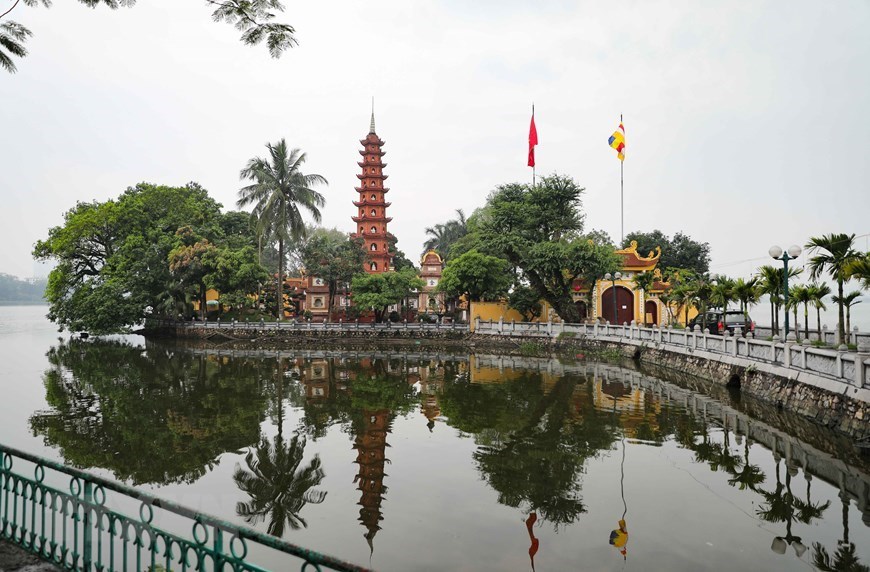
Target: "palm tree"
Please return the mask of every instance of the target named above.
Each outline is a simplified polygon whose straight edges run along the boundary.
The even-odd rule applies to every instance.
[[[824,298],[831,294],[831,288],[825,283],[819,284],[813,283],[808,287],[813,305],[815,307],[817,316],[817,325],[818,339],[824,342],[822,335],[822,331],[820,319],[820,310],[826,310],[826,306],[824,303]]]
[[[327,493],[323,491],[313,490],[325,477],[319,456],[315,455],[307,466],[300,469],[307,440],[297,434],[286,445],[280,435],[275,440],[274,447],[264,437],[253,451],[246,453],[245,462],[249,471],[244,470],[237,463],[233,478],[238,487],[250,496],[250,501],[237,503],[237,514],[242,517],[250,524],[255,524],[269,518],[267,533],[280,538],[284,535],[285,524],[294,530],[308,525],[299,514],[306,503],[317,504],[323,502]]]
[[[428,227],[424,229],[426,234],[430,236],[424,244],[424,253],[430,250],[434,250],[439,253],[442,259],[446,261],[449,256],[450,247],[458,240],[468,233],[467,220],[463,210],[461,209],[456,209],[457,218],[446,222],[437,224],[433,227]]]
[[[833,559],[821,543],[817,542],[813,544],[813,564],[820,572],[870,572],[870,567],[861,563],[855,552],[855,547],[854,543],[843,544],[839,545]]]
[[[716,279],[716,284],[712,287],[711,301],[722,308],[723,313],[727,312],[728,308],[728,304],[736,299],[735,293],[734,293],[735,281],[724,276],[718,276]]]
[[[778,310],[781,299],[782,287],[782,270],[769,265],[766,265],[759,268],[760,288],[760,292],[768,295],[771,309],[771,333],[776,336],[779,332],[779,315]]]
[[[757,303],[760,296],[759,285],[759,277],[753,277],[748,280],[739,277],[734,283],[733,291],[735,298],[741,303],[741,312],[747,313],[750,305]]]
[[[846,324],[845,328],[846,332],[846,343],[850,343],[851,332],[850,313],[851,307],[862,302],[858,299],[863,294],[859,291],[854,291],[845,295],[841,300],[839,296],[835,295],[831,299],[836,303],[841,303],[845,307],[846,315]]]
[[[790,302],[793,306],[795,310],[795,319],[796,331],[798,322],[797,315],[797,309],[800,304],[803,304],[804,314],[804,336],[807,340],[809,337],[808,322],[808,306],[813,300],[811,290],[812,286],[804,285],[799,285],[789,290]]]
[[[844,297],[843,285],[851,276],[846,270],[851,264],[860,260],[861,256],[853,247],[855,234],[833,233],[819,237],[812,237],[805,247],[815,254],[809,259],[809,267],[812,279],[817,279],[825,272],[837,281],[839,301],[838,305],[838,337],[839,343],[843,343],[845,339],[844,307],[842,302]]]
[[[0,22],[0,67],[11,73],[16,72],[16,67],[9,55],[20,57],[26,56],[27,51],[22,44],[32,34],[29,29],[14,21]]]
[[[304,174],[299,170],[306,159],[306,154],[297,149],[288,150],[285,139],[281,139],[277,144],[267,144],[269,158],[254,157],[240,173],[240,179],[256,181],[250,185],[240,189],[237,204],[240,208],[254,203],[252,216],[256,221],[256,231],[261,237],[278,239],[277,320],[283,319],[283,295],[284,245],[285,241],[302,239],[305,235],[306,229],[300,210],[300,206],[309,212],[316,222],[320,222],[321,216],[319,208],[325,206],[325,198],[311,187],[321,184],[328,184],[325,178],[316,174]]]
[[[864,289],[870,289],[870,253],[867,253],[850,263],[847,267],[847,271],[850,277],[862,281]]]

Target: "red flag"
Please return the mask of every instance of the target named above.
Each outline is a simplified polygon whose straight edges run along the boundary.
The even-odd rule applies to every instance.
[[[538,144],[538,140],[536,128],[534,118],[534,111],[531,120],[529,135],[529,145],[528,162],[528,166],[532,167],[536,166],[535,165],[534,147]]]

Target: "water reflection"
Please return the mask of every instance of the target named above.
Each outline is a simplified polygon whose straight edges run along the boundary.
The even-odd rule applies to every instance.
[[[240,450],[258,441],[266,404],[260,381],[264,376],[250,373],[264,369],[261,361],[235,360],[223,361],[150,345],[147,351],[124,342],[102,341],[96,343],[70,341],[59,343],[46,354],[52,367],[43,376],[49,410],[35,412],[29,420],[33,434],[42,436],[47,444],[58,447],[67,463],[80,468],[100,467],[110,470],[118,479],[130,481],[134,484],[163,484],[195,481],[213,467],[223,452]]]
[[[754,505],[745,512],[753,525],[771,533],[757,542],[769,558],[793,555],[821,570],[867,570],[849,534],[849,512],[853,499],[866,514],[870,479],[824,452],[825,442],[807,444],[744,413],[735,403],[728,405],[640,373],[615,366],[527,359],[515,367],[497,356],[369,355],[189,349],[150,343],[144,348],[120,342],[68,342],[52,348],[44,381],[49,409],[31,416],[32,431],[60,449],[67,463],[85,468],[102,467],[133,483],[193,482],[212,469],[222,453],[236,454],[230,486],[245,495],[235,508],[238,518],[280,537],[307,526],[313,515],[337,514],[335,496],[323,488],[331,452],[318,447],[331,435],[346,434],[345,454],[352,450],[352,460],[329,472],[345,472],[353,499],[354,535],[374,554],[376,536],[386,526],[384,507],[390,485],[389,464],[410,462],[388,451],[395,432],[413,422],[424,436],[442,438],[429,444],[450,447],[461,439],[474,440],[467,463],[497,499],[487,511],[509,510],[519,517],[508,531],[519,555],[532,570],[555,553],[563,530],[596,530],[596,542],[619,560],[627,559],[630,520],[633,556],[658,532],[643,528],[645,499],[625,497],[626,487],[648,476],[621,472],[634,451],[680,450],[687,465],[702,465],[702,487],[717,483]],[[609,459],[620,464],[619,483],[614,479],[605,487],[610,503],[595,515],[595,496],[583,498],[588,472]],[[838,487],[843,506],[842,534],[816,537],[816,527],[830,520],[830,503],[813,488],[813,473],[828,490]],[[475,531],[481,522],[457,523],[443,521],[444,535]],[[842,536],[834,549],[818,541]],[[449,480],[453,474],[446,470],[429,476]],[[397,506],[395,516],[416,508]],[[794,481],[802,472],[806,488]],[[449,535],[432,541],[450,543]],[[465,480],[450,486],[470,486]]]

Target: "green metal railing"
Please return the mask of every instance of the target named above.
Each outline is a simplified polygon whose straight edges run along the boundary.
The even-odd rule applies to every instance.
[[[0,444],[0,539],[10,542],[63,569],[86,572],[122,571],[151,572],[175,571],[218,572],[264,572],[270,569],[249,561],[257,556],[274,563],[272,569],[287,570],[300,558],[302,572],[328,570],[361,572],[367,569],[288,543],[246,527],[236,525],[134,489]],[[16,471],[16,462],[33,467],[33,479]],[[138,503],[138,516],[126,516],[118,506],[129,505],[134,513]],[[158,521],[166,521],[167,526],[157,527],[155,521],[155,509],[159,510]],[[191,533],[178,532],[188,527]],[[62,490],[64,481],[69,491]],[[46,469],[51,471],[46,480]]]

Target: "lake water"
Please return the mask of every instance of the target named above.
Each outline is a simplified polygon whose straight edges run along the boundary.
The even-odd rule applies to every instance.
[[[403,353],[375,348],[365,352],[258,350],[151,341],[135,336],[86,341],[72,340],[44,319],[45,307],[0,307],[0,442],[134,485],[166,499],[280,536],[285,540],[383,571],[466,570],[809,570],[827,556],[833,570],[853,555],[861,563],[870,563],[870,524],[868,461],[840,436],[742,396],[692,380],[669,381],[670,376],[580,357],[570,361],[462,353]],[[274,570],[298,569],[298,563],[272,561]],[[271,465],[284,479],[269,479]]]

